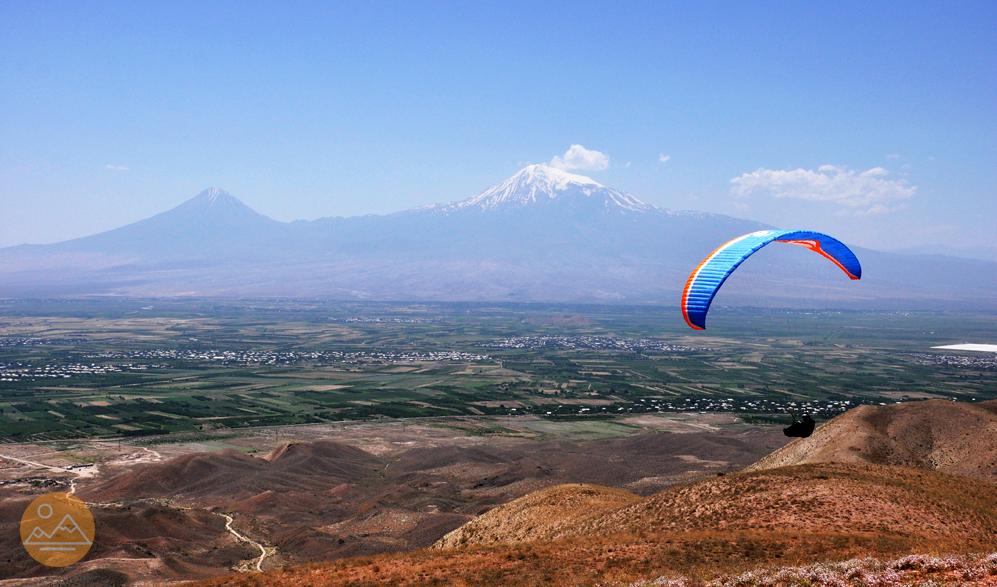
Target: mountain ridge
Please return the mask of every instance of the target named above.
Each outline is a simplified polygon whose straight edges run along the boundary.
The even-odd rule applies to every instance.
[[[280,296],[370,300],[546,302],[610,302],[674,304],[690,268],[730,236],[772,227],[757,222],[716,214],[658,208],[584,176],[539,164],[528,166],[500,183],[464,200],[388,214],[281,222],[260,214],[220,188],[209,188],[168,211],[109,231],[49,245],[25,245],[0,249],[0,295],[11,297],[63,295],[202,296]],[[753,257],[722,292],[717,302],[807,306],[817,299],[858,307],[937,308],[955,301],[981,307],[997,307],[997,262],[901,255],[858,249],[867,277],[857,285],[842,284],[819,260],[771,246]]]

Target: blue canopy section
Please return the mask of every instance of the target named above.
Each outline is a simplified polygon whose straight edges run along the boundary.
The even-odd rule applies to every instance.
[[[830,236],[819,232],[800,230],[763,230],[740,236],[718,247],[694,269],[687,280],[682,296],[681,307],[685,321],[691,328],[699,330],[705,329],[706,316],[712,301],[720,287],[732,272],[751,255],[771,242],[778,242],[803,246],[820,254],[835,264],[853,280],[861,279],[861,266],[855,254],[844,244]]]

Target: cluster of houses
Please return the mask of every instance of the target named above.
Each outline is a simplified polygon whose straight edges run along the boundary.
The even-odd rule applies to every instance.
[[[987,370],[997,370],[997,353],[961,354],[919,353],[914,353],[912,356],[917,363],[924,365],[931,365],[948,367],[965,368]]]
[[[861,403],[875,403],[870,400],[852,400],[818,399],[802,401],[793,401],[781,399],[724,398],[702,397],[693,397],[681,399],[653,397],[645,397],[635,400],[631,405],[601,405],[597,406],[571,405],[559,405],[554,408],[544,406],[533,410],[551,416],[575,413],[582,415],[602,413],[609,414],[657,412],[714,412],[768,414],[788,413],[811,414],[815,416],[830,417],[841,413]],[[510,414],[530,412],[530,408],[511,409]]]
[[[563,336],[539,335],[535,336],[522,336],[506,338],[486,345],[492,348],[532,350],[548,349],[583,350],[604,350],[649,353],[669,353],[702,351],[710,349],[668,343],[658,339],[595,336],[585,335]]]
[[[104,375],[129,371],[139,371],[155,367],[155,365],[145,365],[125,364],[121,365],[96,363],[81,363],[49,364],[37,366],[19,362],[0,363],[0,382],[7,382],[30,381],[46,379],[62,379],[88,375]]]
[[[491,357],[483,354],[458,351],[403,351],[399,352],[385,351],[340,351],[336,350],[316,351],[287,351],[252,349],[240,350],[156,349],[124,352],[105,352],[87,355],[88,358],[111,359],[132,359],[169,360],[194,363],[215,363],[225,365],[288,365],[304,361],[323,363],[359,363],[382,362],[388,363],[411,362],[440,362],[445,361],[468,362],[490,361]]]

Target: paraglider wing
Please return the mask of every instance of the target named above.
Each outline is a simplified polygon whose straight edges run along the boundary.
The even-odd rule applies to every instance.
[[[691,328],[698,330],[705,329],[706,316],[712,301],[720,287],[732,272],[751,255],[771,242],[778,242],[803,246],[823,256],[835,264],[852,280],[861,279],[861,266],[856,256],[847,246],[832,237],[818,232],[798,230],[762,230],[737,237],[720,246],[704,259],[689,275],[682,294],[681,307],[684,319]]]

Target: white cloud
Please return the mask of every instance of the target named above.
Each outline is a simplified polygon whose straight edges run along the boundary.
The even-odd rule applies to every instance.
[[[125,172],[129,171],[129,167],[124,165],[114,164],[104,164],[104,169],[108,171],[117,172]]]
[[[668,162],[671,158],[671,156],[663,153],[660,153],[658,157],[658,161],[663,164]]]
[[[572,144],[565,152],[562,156],[554,156],[550,162],[550,166],[564,170],[582,170],[593,171],[606,169],[609,165],[609,157],[605,154],[596,150],[590,150],[579,144]]]
[[[917,188],[900,179],[891,179],[889,171],[881,167],[874,167],[863,171],[859,171],[836,165],[823,165],[814,170],[803,169],[783,170],[759,169],[731,179],[731,193],[736,196],[745,197],[756,194],[768,195],[777,198],[788,198],[831,203],[859,214],[881,214],[894,211],[915,193]]]

